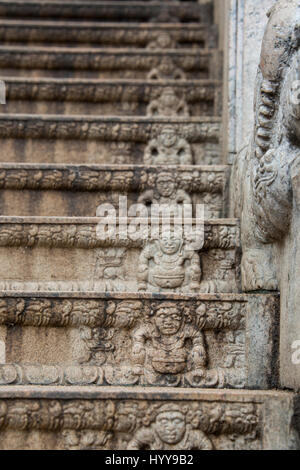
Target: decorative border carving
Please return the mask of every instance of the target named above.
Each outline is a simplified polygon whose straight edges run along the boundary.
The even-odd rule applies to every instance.
[[[191,143],[204,142],[218,142],[220,134],[220,118],[204,118],[172,119],[168,118],[164,119],[154,118],[107,118],[85,117],[83,118],[75,116],[70,117],[64,116],[10,115],[1,114],[0,117],[0,137],[2,138],[63,139],[78,139],[85,140],[89,139],[118,142],[122,141],[131,142],[139,142],[146,143],[151,139],[161,134],[167,123],[173,126],[177,135],[186,139]]]
[[[112,168],[108,166],[60,165],[18,165],[0,164],[0,189],[8,189],[57,190],[90,191],[143,191],[154,188],[157,177],[163,172],[172,176],[177,183],[177,188],[192,193],[223,193],[226,177],[226,167],[186,167],[182,166],[177,169],[166,167],[148,167],[125,165]]]

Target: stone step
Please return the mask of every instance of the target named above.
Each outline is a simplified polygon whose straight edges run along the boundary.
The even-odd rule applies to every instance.
[[[205,218],[225,217],[224,209],[229,167],[223,166],[200,166],[164,167],[125,165],[116,166],[78,165],[60,165],[0,164],[0,214],[18,216],[66,216],[95,217],[98,205],[105,203],[113,204],[118,210],[120,197],[125,198],[129,209],[132,204],[140,203],[144,205],[146,210],[150,210],[149,204],[172,204],[176,206],[184,204],[193,204],[194,216],[196,216],[196,204],[203,204],[205,208]]]
[[[63,386],[94,385],[99,387],[120,385],[167,386],[206,388],[248,388],[263,389],[277,386],[278,368],[278,315],[279,295],[238,295],[228,294],[210,295],[173,295],[74,293],[44,293],[0,292],[0,342],[1,348],[0,385],[56,385]]]
[[[148,23],[115,23],[87,22],[38,21],[22,20],[0,19],[0,42],[7,44],[26,43],[32,45],[42,44],[71,45],[87,45],[91,47],[103,47],[108,46],[113,47],[156,48],[160,49],[193,47],[210,49],[217,47],[217,29],[215,25],[207,25],[199,23],[188,23],[183,25],[179,23],[172,24],[166,23],[162,24]]]
[[[43,77],[82,78],[112,78],[155,79],[221,79],[221,61],[220,52],[216,50],[195,49],[173,49],[157,50],[94,48],[51,47],[5,46],[1,45],[0,50],[0,64],[2,76]]]
[[[221,162],[219,140],[221,122],[220,118],[213,117],[187,118],[98,117],[92,116],[67,116],[0,114],[0,125],[1,151],[2,159],[8,162],[56,163],[137,164],[144,163],[149,165],[174,164],[217,164]]]
[[[116,221],[111,220],[108,226],[98,212],[98,218],[20,217],[0,217],[0,290],[42,291],[121,292],[177,292],[181,293],[200,292],[238,292],[240,284],[239,275],[240,252],[239,247],[239,225],[235,219],[213,219],[205,221],[204,228],[201,221],[187,221],[183,235],[177,232],[171,238],[167,233],[167,227],[160,224],[156,219],[139,219],[140,225],[136,227],[136,219],[130,218],[127,221],[116,213]]]
[[[293,392],[259,391],[183,390],[179,393],[177,389],[171,388],[167,390],[155,387],[146,391],[143,387],[104,387],[100,390],[92,387],[81,387],[60,389],[51,386],[43,388],[37,387],[0,387],[1,427],[1,449],[72,450],[127,450],[210,450],[278,450],[297,449],[299,434],[297,416],[298,398]],[[170,427],[173,431],[172,439],[166,433],[164,424],[169,418],[169,427],[174,421],[174,413],[177,417],[175,427]],[[122,464],[121,459],[112,463]],[[115,459],[122,458],[115,455]]]
[[[197,21],[201,22],[212,23],[213,19],[213,6],[211,1],[200,5],[195,2],[167,2],[155,1],[150,3],[142,1],[122,2],[124,1],[79,1],[41,0],[0,0],[0,16],[6,18],[14,18],[71,19],[91,19],[93,20],[126,22],[130,21],[141,22],[146,21],[169,22],[179,21],[188,22],[193,22]]]
[[[14,78],[1,76],[6,86],[6,105],[1,106],[1,113],[42,114],[79,114],[135,116],[197,116],[221,116],[221,82],[213,80],[178,81],[174,80],[164,81],[122,80],[71,79],[27,78]]]

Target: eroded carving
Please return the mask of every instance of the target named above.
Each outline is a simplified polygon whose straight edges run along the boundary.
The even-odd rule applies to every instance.
[[[201,274],[200,259],[198,253],[195,251],[176,233],[162,233],[159,239],[147,243],[140,256],[138,278],[138,287],[139,291],[151,291],[166,292],[170,291],[181,292],[199,292],[200,286]]]
[[[184,98],[178,98],[172,88],[165,88],[163,92],[160,97],[156,99],[151,101],[147,108],[147,116],[174,116],[172,117],[181,116],[189,117],[189,110]]]
[[[175,403],[162,405],[149,419],[149,425],[138,430],[126,449],[131,450],[208,450],[212,450],[213,446],[208,437],[200,429],[193,429],[192,422],[187,420],[188,411],[188,407],[183,408]]]
[[[152,204],[163,205],[170,210],[170,213],[177,215],[179,211],[180,206],[182,210],[184,204],[192,204],[191,197],[183,190],[178,188],[178,184],[175,177],[170,173],[165,172],[158,175],[156,179],[155,189],[146,191],[139,196],[138,202],[146,205],[151,209]]]
[[[148,79],[153,80],[182,80],[186,79],[186,76],[182,69],[176,66],[171,57],[168,56],[164,56],[161,61],[160,64],[151,70],[148,75]]]
[[[178,136],[173,127],[169,126],[165,126],[161,133],[158,137],[151,140],[145,150],[144,157],[144,163],[150,165],[187,165],[192,164],[192,153],[190,145],[185,139]]]

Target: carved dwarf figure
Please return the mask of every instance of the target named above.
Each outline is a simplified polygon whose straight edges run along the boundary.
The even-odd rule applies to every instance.
[[[190,362],[189,367],[195,369],[201,369],[205,367],[206,363],[206,354],[203,334],[197,327],[190,323],[187,323],[184,309],[178,304],[170,302],[166,302],[157,306],[154,312],[154,316],[144,325],[137,328],[133,333],[132,359],[134,363],[145,366],[160,374],[178,374],[184,372],[187,368],[188,362]],[[188,347],[187,342],[191,345]]]
[[[183,80],[186,78],[184,72],[174,64],[173,60],[168,56],[166,56],[168,55],[164,56],[160,64],[156,68],[152,69],[148,75],[148,79],[153,80],[164,80],[168,79],[179,80]]]
[[[189,165],[193,163],[191,148],[188,142],[184,139],[179,137],[172,126],[165,126],[159,136],[151,140],[145,150],[144,159],[144,163],[148,165]]]
[[[164,116],[166,117],[171,116],[175,117],[178,116],[182,116],[189,117],[189,112],[188,107],[184,99],[178,98],[172,88],[168,87],[163,92],[159,98],[154,100],[148,105],[147,110],[147,116]]]
[[[147,244],[140,255],[138,277],[138,290],[142,291],[153,290],[151,291],[178,292],[199,292],[201,275],[200,260],[199,255],[194,251],[188,248],[182,238],[174,233],[162,233],[159,239]]]
[[[156,180],[156,185],[155,189],[146,191],[139,196],[138,202],[147,205],[145,206],[150,206],[153,204],[161,205],[165,205],[174,215],[178,214],[178,210],[179,206],[186,204],[191,204],[191,198],[184,190],[178,189],[176,179],[172,174],[168,173],[160,173]]]
[[[152,412],[149,426],[143,427],[136,432],[133,438],[129,443],[127,449],[130,450],[213,450],[212,444],[208,437],[201,430],[193,428],[187,417],[188,411],[184,407],[174,403],[169,403],[161,406],[156,412]]]

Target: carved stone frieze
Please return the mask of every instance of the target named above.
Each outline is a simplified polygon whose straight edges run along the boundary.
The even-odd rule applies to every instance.
[[[174,5],[172,2],[164,2],[163,7],[159,1],[151,2],[150,5],[142,1],[136,2],[132,5],[121,2],[105,2],[104,4],[91,2],[87,3],[70,2],[58,4],[58,2],[48,1],[43,2],[43,8],[41,12],[40,1],[34,1],[26,2],[20,5],[20,2],[12,0],[1,5],[1,12],[5,17],[22,18],[47,18],[68,19],[72,18],[89,20],[94,19],[101,20],[101,22],[115,22],[120,21],[120,18],[126,18],[128,22],[133,21],[143,22],[148,21],[164,22],[169,21],[175,22],[182,21],[187,22],[194,21],[199,22],[200,20],[212,22],[213,9],[211,3],[198,4],[194,2],[182,3]]]
[[[7,357],[7,364],[0,365],[0,384],[5,385],[139,385],[208,388],[244,388],[248,385],[264,388],[269,381],[271,370],[275,377],[274,360],[276,349],[276,297],[267,296],[257,308],[255,297],[232,295],[190,297],[165,295],[159,300],[148,294],[110,294],[109,299],[104,293],[81,297],[63,294],[59,300],[56,295],[33,297],[16,295],[2,298],[0,304],[0,324],[2,328],[14,325],[21,327],[24,335],[27,328],[66,328],[64,335],[65,352],[60,364],[51,362],[52,352],[48,358],[49,364],[23,364],[23,348],[16,349],[13,332],[8,335],[7,344],[11,344]],[[255,343],[256,315],[261,315],[263,310],[265,316],[259,327],[262,338],[258,347]],[[35,340],[35,348],[45,347],[42,337]],[[247,350],[246,343],[255,345],[252,350]],[[71,360],[70,364],[65,364],[66,353]],[[47,342],[50,349],[52,340],[48,337]],[[272,355],[268,348],[273,344]],[[257,361],[265,353],[263,361]]]
[[[30,443],[34,448],[40,446],[43,439],[52,449],[67,450],[140,450],[229,450],[240,449],[257,450],[278,448],[278,441],[272,432],[282,430],[286,436],[281,448],[294,449],[296,432],[291,419],[295,408],[293,395],[282,392],[246,392],[242,395],[229,392],[210,392],[201,391],[184,393],[176,398],[174,391],[169,391],[168,396],[158,388],[148,392],[142,391],[129,391],[128,388],[106,389],[96,396],[91,388],[80,389],[70,398],[64,393],[58,393],[56,399],[48,398],[46,393],[38,392],[33,386],[33,390],[24,394],[21,388],[7,399],[2,391],[0,410],[1,448],[5,448],[7,441],[15,436],[14,448],[21,448]],[[278,409],[285,410],[290,418],[277,414],[270,405]],[[81,392],[85,394],[85,398],[80,397]]]
[[[18,116],[0,115],[0,136],[4,138],[29,138],[36,139],[41,138],[72,139],[91,139],[107,141],[125,141],[142,142],[146,143],[150,139],[160,135],[166,126],[166,120],[158,118],[115,118],[79,117],[75,116],[71,118],[66,116],[43,116],[42,120],[37,116],[32,115],[24,116]],[[212,142],[217,142],[219,138],[220,122],[220,118],[192,118],[188,120],[183,118],[178,118],[173,120],[168,120],[168,126],[172,126],[176,134],[186,139],[192,143],[205,141]]]
[[[163,116],[172,116],[205,115],[219,115],[219,100],[218,95],[220,90],[221,82],[214,80],[191,80],[181,83],[174,81],[160,82],[122,79],[116,80],[71,79],[5,77],[6,93],[7,101],[5,111],[9,113],[24,112],[29,100],[35,104],[35,112],[39,113],[39,109],[44,113],[53,114],[53,110],[59,114],[67,114],[72,110],[77,114],[84,113],[99,115],[100,110],[102,114],[125,115],[132,114],[136,115]],[[63,101],[64,112],[60,109]],[[47,102],[48,108],[44,109]]]
[[[194,223],[189,227],[193,232],[188,231],[179,235],[176,230],[176,239],[170,243],[174,248],[167,246],[163,253],[162,248],[164,243],[161,224],[150,219],[143,219],[141,228],[131,233],[134,220],[128,219],[127,225],[116,226],[116,232],[107,232],[108,221],[98,218],[31,218],[7,218],[0,220],[0,259],[3,259],[0,271],[0,290],[51,291],[87,291],[100,292],[113,290],[135,292],[139,289],[147,291],[188,292],[238,292],[239,231],[235,220],[212,220],[197,228]],[[67,264],[64,260],[64,251],[67,247],[71,259]],[[23,263],[11,264],[15,256],[23,259]],[[36,266],[29,280],[27,274],[30,266]],[[166,274],[171,268],[174,276],[171,281]],[[75,256],[77,260],[75,272],[72,264]],[[123,232],[127,227],[127,233],[125,238]],[[7,249],[11,254],[7,259]],[[156,261],[152,267],[152,259]]]
[[[139,51],[138,49],[128,50],[125,55],[122,49],[115,49],[114,52],[108,49],[62,48],[53,50],[47,47],[30,49],[31,48],[20,46],[0,47],[0,64],[3,69],[10,68],[33,70],[34,69],[57,71],[58,70],[83,71],[97,72],[102,75],[109,71],[117,73],[121,78],[125,72],[131,72],[131,77],[133,78],[132,72],[142,72],[144,79],[154,69],[158,70],[162,73],[171,69],[180,71],[180,78],[176,72],[173,77],[169,74],[164,78],[174,78],[172,79],[185,78],[182,74],[186,74],[186,78],[196,78],[197,73],[203,78],[213,78],[210,73],[210,68],[214,58],[213,52],[209,50],[202,50],[182,52],[182,50],[170,50],[167,57],[163,51],[148,49]],[[149,78],[155,78],[150,75]]]
[[[142,29],[134,24],[98,24],[96,28],[91,27],[85,23],[79,22],[75,25],[71,23],[65,23],[62,25],[57,22],[49,21],[42,23],[31,22],[27,20],[26,22],[10,23],[0,21],[0,35],[1,41],[8,43],[14,42],[36,43],[40,43],[44,42],[48,43],[79,44],[96,44],[100,46],[122,47],[127,46],[134,46],[138,48],[146,47],[157,48],[170,48],[171,43],[165,38],[164,34],[170,37],[175,48],[180,47],[181,44],[198,45],[203,46],[206,48],[216,47],[217,37],[216,31],[213,25],[199,24],[196,25],[185,23],[185,29],[172,24],[160,26],[159,24],[144,24]]]
[[[122,191],[142,191],[156,188],[158,179],[162,171],[171,180],[175,181],[179,189],[191,192],[222,193],[225,185],[227,166],[182,166],[176,169],[168,168],[127,165],[109,166],[101,165],[60,165],[42,164],[38,165],[22,164],[5,164],[0,164],[0,189],[64,190],[83,191],[109,191],[113,190]]]

